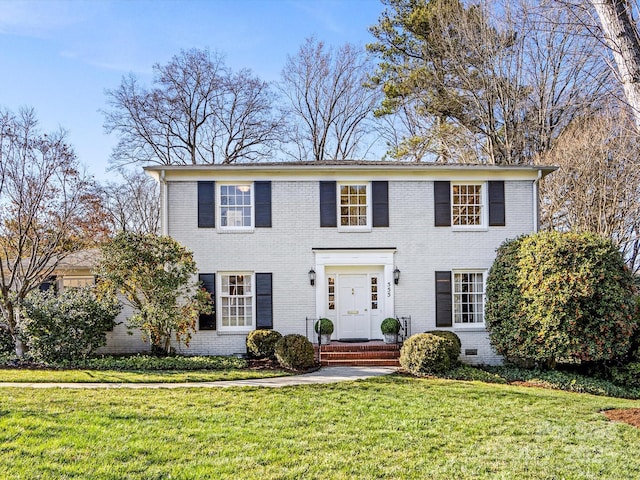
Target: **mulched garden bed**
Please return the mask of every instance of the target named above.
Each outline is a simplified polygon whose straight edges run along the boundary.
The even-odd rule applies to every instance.
[[[638,428],[640,428],[640,408],[632,408],[628,409],[621,409],[607,410],[603,412],[606,417],[610,420],[619,422],[623,422],[629,424]]]

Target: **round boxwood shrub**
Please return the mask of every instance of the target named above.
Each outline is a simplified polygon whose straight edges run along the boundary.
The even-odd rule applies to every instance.
[[[445,372],[451,368],[451,363],[448,351],[447,349],[450,341],[440,336],[429,333],[421,333],[409,337],[404,343],[401,349],[400,358],[400,365],[407,371],[415,375],[434,374]]]
[[[312,343],[304,336],[297,334],[290,334],[282,337],[275,345],[275,355],[277,360],[283,367],[295,370],[302,370],[310,368],[314,365],[314,351]]]
[[[381,330],[383,334],[398,334],[400,330],[400,323],[396,318],[392,317],[388,317],[383,320],[381,324]]]
[[[275,344],[283,337],[278,331],[266,329],[258,329],[250,332],[247,336],[246,342],[247,354],[252,358],[273,358],[275,354]]]
[[[453,332],[445,330],[435,330],[433,331],[426,332],[440,337],[445,339],[447,342],[446,350],[450,360],[451,367],[458,365],[459,361],[459,357],[461,352],[461,341],[457,334]]]
[[[315,323],[314,328],[315,332],[326,335],[331,335],[334,331],[334,324],[330,319],[326,318],[321,318]]]
[[[634,300],[635,288],[632,275],[625,265],[622,254],[610,240],[588,233],[541,232],[505,242],[499,249],[487,280],[485,320],[491,341],[497,352],[518,364],[534,364],[553,369],[557,363],[601,363],[626,357],[631,347],[631,338],[636,325]]]

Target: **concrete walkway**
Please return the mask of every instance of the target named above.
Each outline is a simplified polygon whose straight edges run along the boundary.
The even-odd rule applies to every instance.
[[[0,382],[0,388],[10,387],[25,388],[71,388],[82,389],[92,388],[96,389],[121,388],[140,389],[147,388],[164,389],[179,388],[206,388],[239,387],[247,386],[254,387],[279,387],[315,384],[327,384],[364,379],[393,373],[398,369],[394,367],[323,367],[318,371],[306,374],[291,376],[255,379],[206,382],[162,383],[44,383],[12,382]]]

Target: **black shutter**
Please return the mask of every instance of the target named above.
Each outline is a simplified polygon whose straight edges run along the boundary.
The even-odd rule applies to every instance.
[[[211,181],[198,181],[198,228],[215,228],[215,182]]]
[[[372,221],[373,227],[389,227],[388,183],[387,181],[372,181]]]
[[[435,271],[435,280],[436,284],[435,288],[436,292],[436,327],[452,327],[452,300],[451,277],[451,271]]]
[[[215,274],[199,274],[199,280],[202,284],[206,291],[211,294],[214,311],[212,314],[201,314],[199,317],[199,330],[216,330],[215,296]]]
[[[273,329],[273,313],[272,290],[272,273],[255,273],[256,283],[256,329]]]
[[[488,181],[489,223],[490,226],[505,226],[505,204],[504,181]]]
[[[271,187],[271,181],[255,181],[254,186],[255,214],[255,228],[266,227],[272,227]]]
[[[320,181],[320,227],[337,227],[336,193],[336,181]]]
[[[450,182],[446,181],[434,181],[434,199],[435,221],[435,226],[451,226],[451,210],[450,187]]]

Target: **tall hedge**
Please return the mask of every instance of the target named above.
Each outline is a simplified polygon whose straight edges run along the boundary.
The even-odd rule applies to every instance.
[[[632,275],[626,267],[622,255],[611,241],[590,233],[577,233],[541,232],[505,242],[498,250],[496,259],[488,276],[486,292],[486,321],[492,344],[498,352],[511,360],[551,367],[560,362],[601,362],[624,357],[630,349],[630,340],[636,325],[635,289]]]

